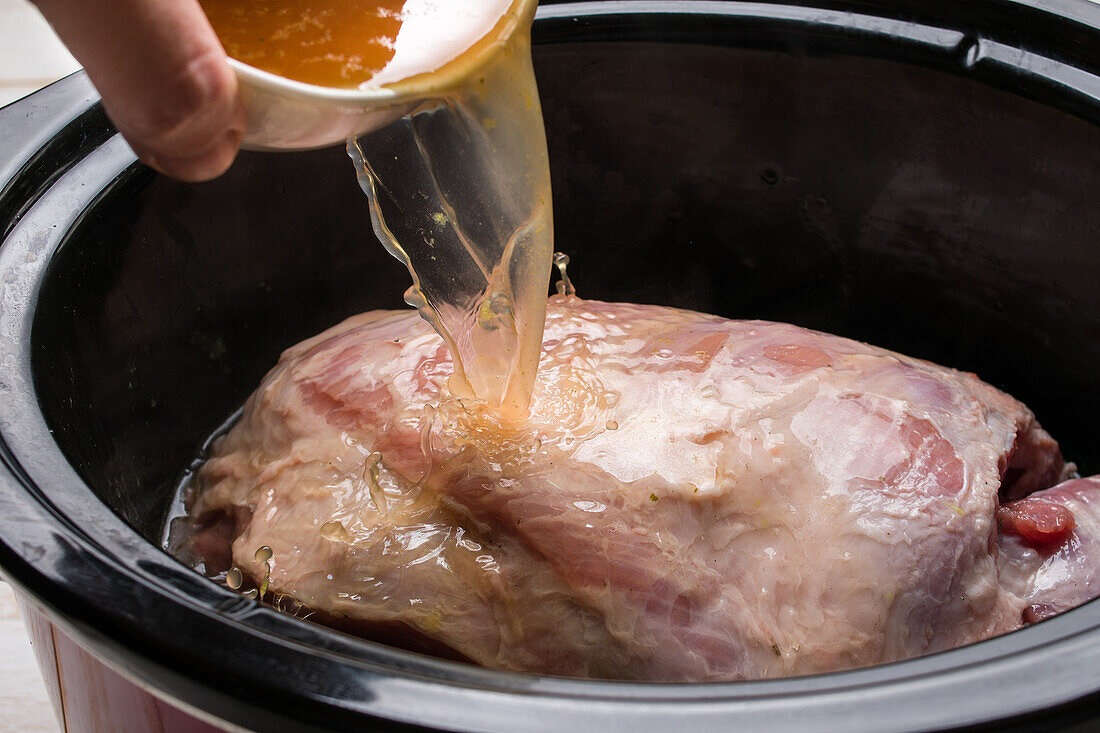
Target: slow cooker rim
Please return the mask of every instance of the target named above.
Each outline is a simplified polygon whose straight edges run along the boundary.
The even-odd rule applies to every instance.
[[[49,491],[35,477],[55,474],[55,469],[69,474],[65,480],[83,484],[61,454],[56,444],[49,443],[32,451],[38,454],[31,461],[52,461],[49,471],[43,472],[34,468],[27,470],[27,454],[25,444],[12,451],[12,437],[17,444],[21,436],[11,433],[8,414],[5,410],[0,417],[0,435],[3,439],[0,457],[9,473],[0,500],[5,524],[25,522],[24,546],[17,550],[5,535],[0,550],[1,564],[14,581],[53,610],[52,616],[65,628],[99,650],[106,651],[121,669],[133,675],[132,654],[119,645],[117,619],[94,618],[81,613],[81,597],[63,584],[63,578],[48,579],[34,569],[32,556],[52,543],[60,543],[81,553],[81,561],[95,567],[96,572],[112,571],[124,575],[131,574],[135,569],[62,515],[48,498]],[[849,684],[837,684],[837,688],[851,688],[866,692],[869,686],[888,684],[893,680],[882,680],[884,670],[903,670],[897,675],[907,680],[920,680],[927,675],[936,676],[942,672],[942,665],[928,663],[952,655],[961,660],[960,653],[980,649],[991,649],[1009,636],[918,660],[863,670],[789,680],[719,685],[690,686],[689,695],[677,699],[683,703],[695,703],[701,699],[698,695],[708,688],[716,691],[721,688],[736,687],[736,700],[757,700],[767,697],[804,693],[808,690],[821,692],[830,688],[829,681],[848,680]],[[604,684],[614,687],[619,692],[634,691],[637,697],[621,697],[635,705],[639,703],[638,697],[661,697],[655,687],[671,692],[671,688],[686,688],[678,685],[641,685],[628,683],[599,683],[532,678],[517,686],[513,677],[445,662],[415,658],[406,673],[430,672],[451,683],[459,682],[479,688],[496,683],[511,682],[500,688],[513,692],[520,688],[528,695],[556,695],[574,700],[582,699],[615,700],[617,696],[604,693],[597,695],[584,694],[578,686],[603,688]],[[66,181],[90,173],[83,164],[101,166],[106,170],[118,169],[116,175],[126,176],[142,174],[131,166],[132,156],[122,143],[116,137],[85,156],[84,160],[73,165],[72,171],[62,174],[57,183],[59,190],[63,189]],[[1070,639],[1073,635],[1063,635],[1070,629],[1076,629],[1076,639],[1086,646],[1096,641],[1094,625],[1083,620],[1091,607],[1084,607],[1034,628],[1033,639],[1045,638],[1053,644]],[[622,9],[638,3],[605,3],[573,3],[562,7],[548,6],[563,12],[556,16],[549,12],[546,17],[563,18],[586,14],[591,18],[612,5],[616,16],[628,11]],[[29,252],[16,250],[19,237],[26,235],[36,221],[33,204],[16,227],[0,252],[0,262],[11,265],[17,254],[26,256]],[[43,267],[48,260],[64,242],[66,227],[57,227],[61,231],[50,239],[33,239],[23,241],[37,250],[37,263]],[[93,518],[104,523],[101,529],[110,535],[129,532],[136,535],[105,505],[88,508],[99,513]],[[23,346],[29,335],[33,313],[25,312],[20,337],[12,337],[6,327],[1,342],[4,350]],[[290,621],[265,608],[254,615],[273,630],[283,631]],[[40,533],[36,540],[28,542],[32,527],[44,521],[61,523],[60,527]],[[185,570],[181,565],[167,565],[165,556],[157,558],[163,566],[155,565],[160,571],[167,567],[172,574]],[[218,597],[204,599],[225,606],[226,600],[232,600],[240,609],[239,598],[230,599],[218,589]],[[262,715],[263,706],[252,706],[253,710],[243,720],[254,723],[261,719],[250,715]],[[970,663],[985,665],[999,657],[980,654]],[[84,201],[84,207],[91,206],[98,197],[109,195],[111,186]],[[13,385],[9,384],[0,386],[4,404],[9,402]],[[711,13],[715,7],[726,3],[704,3],[686,2],[681,5],[706,6]],[[6,285],[3,303],[6,316],[11,314],[7,295],[12,291]],[[223,614],[232,610],[232,605],[217,611],[217,605],[204,608]],[[83,208],[71,215],[70,223],[75,225]],[[173,670],[160,666],[160,674],[174,674]],[[1007,649],[999,658],[1011,657],[1016,653]],[[36,289],[21,293],[29,296],[32,303]],[[39,286],[44,269],[35,273]],[[678,700],[660,699],[659,704],[667,704]],[[44,207],[58,205],[47,198]],[[970,665],[952,665],[951,669],[962,669]],[[130,545],[134,538],[129,536],[123,544]],[[350,660],[344,659],[331,663],[347,664]],[[406,653],[395,653],[410,662]],[[271,643],[274,639],[264,637],[263,642]],[[791,692],[778,691],[782,685]],[[13,479],[21,486],[11,487]],[[769,695],[762,693],[768,690],[776,691]],[[48,430],[43,421],[39,428]],[[335,654],[328,649],[323,655]],[[96,577],[95,573],[89,573],[88,578]],[[267,631],[256,631],[260,636]],[[589,5],[602,6],[593,9]],[[383,657],[393,656],[387,652]]]

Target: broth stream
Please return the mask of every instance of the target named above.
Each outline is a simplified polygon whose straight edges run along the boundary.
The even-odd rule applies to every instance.
[[[262,69],[307,83],[346,88],[430,89],[413,112],[385,129],[348,142],[348,151],[370,204],[375,233],[390,252],[408,267],[414,282],[405,297],[447,342],[455,364],[449,387],[456,397],[479,400],[509,422],[526,417],[541,345],[553,243],[550,183],[544,130],[530,55],[530,27],[535,5],[521,0],[389,0],[385,2],[264,0],[242,3],[225,0],[200,0],[229,55]]]

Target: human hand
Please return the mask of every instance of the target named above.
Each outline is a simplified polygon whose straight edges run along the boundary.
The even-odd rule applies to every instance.
[[[245,128],[245,114],[235,75],[229,67],[224,50],[196,0],[33,0],[88,74],[101,95],[107,113],[140,158],[149,165],[170,176],[189,181],[209,180],[224,172],[236,156]]]

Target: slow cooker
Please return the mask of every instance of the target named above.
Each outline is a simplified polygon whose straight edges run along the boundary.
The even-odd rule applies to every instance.
[[[177,486],[208,435],[232,415],[284,348],[358,311],[399,307],[408,276],[374,238],[352,167],[340,148],[290,154],[244,153],[226,175],[206,185],[177,183],[141,166],[106,118],[87,79],[79,73],[0,111],[0,567],[19,592],[60,717],[71,730],[249,730],[658,731],[906,731],[988,727],[1004,730],[1094,730],[1100,720],[1100,603],[1094,602],[1016,633],[913,661],[812,677],[726,684],[637,684],[499,673],[377,644],[284,616],[202,578],[159,548]],[[970,371],[1028,403],[1085,475],[1100,472],[1100,7],[1085,0],[970,0],[964,4],[905,0],[596,0],[543,3],[534,27],[536,69],[549,136],[558,248],[572,257],[570,272],[582,297],[668,304],[736,317],[778,320],[830,331]]]

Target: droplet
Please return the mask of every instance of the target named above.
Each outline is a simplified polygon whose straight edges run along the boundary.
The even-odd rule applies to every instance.
[[[970,36],[966,36],[957,47],[956,52],[963,68],[968,70],[974,68],[983,57],[982,39]]]
[[[254,557],[255,562],[266,562],[272,558],[273,552],[271,548],[265,545],[256,550]]]
[[[717,389],[714,385],[708,385],[702,389],[700,395],[705,399],[710,399],[718,397],[719,393]]]
[[[258,590],[254,588],[246,591],[242,594],[245,597],[251,599],[256,599],[258,596]]]
[[[606,429],[612,431],[617,430],[619,426],[616,420],[610,420],[605,424]]]
[[[559,252],[555,252],[553,256],[553,263],[557,268],[561,278],[556,285],[557,294],[567,296],[573,296],[577,293],[567,273],[567,266],[571,260],[565,253]]]
[[[351,537],[342,523],[338,521],[330,521],[323,525],[320,530],[321,536],[328,540],[347,544],[351,544],[352,540]]]
[[[226,575],[226,585],[233,590],[239,590],[243,583],[243,575],[239,568],[233,567],[229,569]]]

